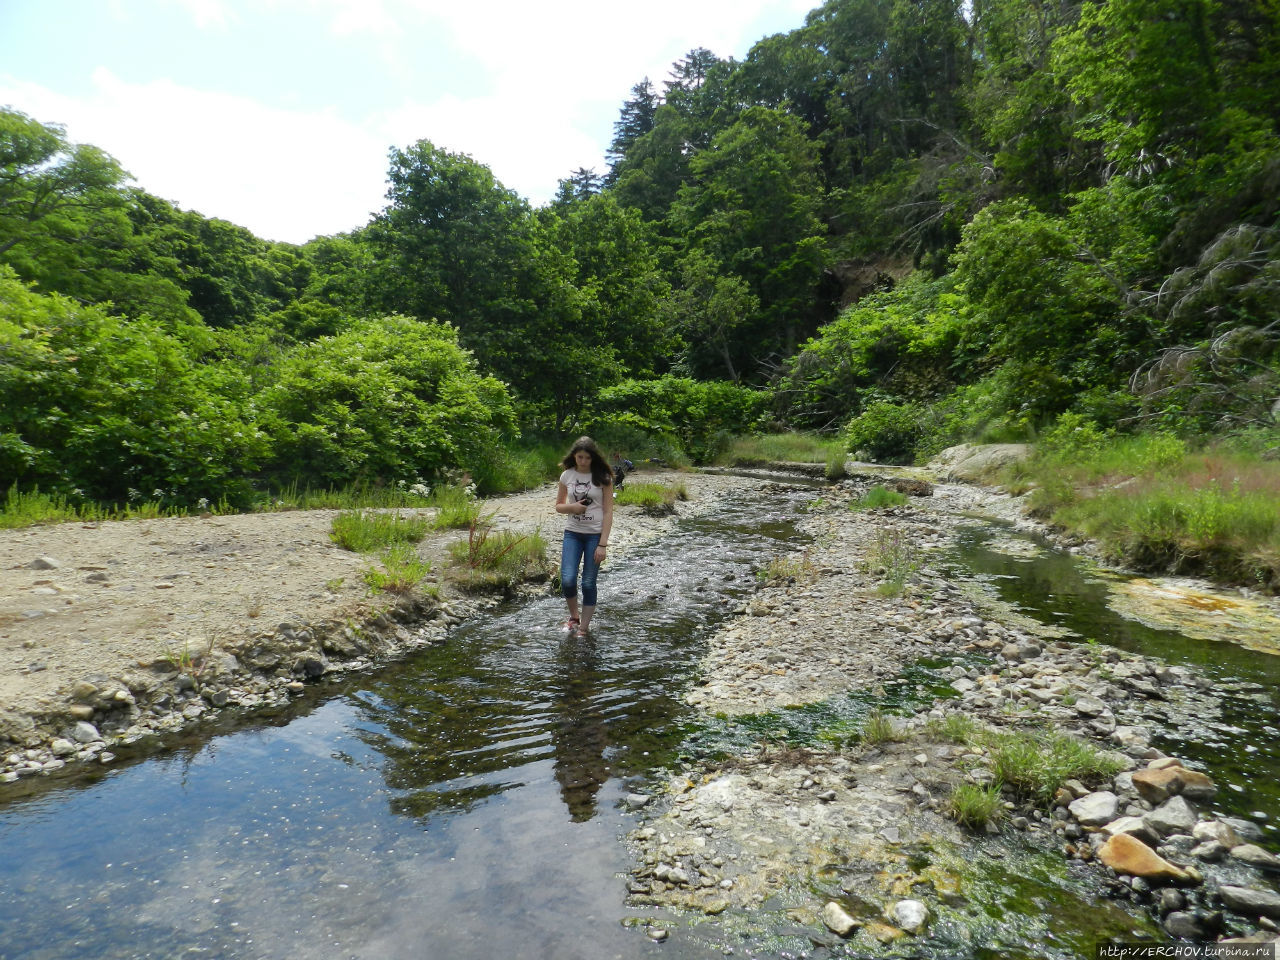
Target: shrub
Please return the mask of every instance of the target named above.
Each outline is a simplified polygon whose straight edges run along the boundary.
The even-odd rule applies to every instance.
[[[914,459],[916,446],[924,435],[923,409],[918,404],[878,401],[873,403],[846,425],[843,436],[845,446],[857,457],[878,462],[907,463]]]

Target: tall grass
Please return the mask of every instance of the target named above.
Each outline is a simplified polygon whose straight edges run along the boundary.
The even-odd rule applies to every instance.
[[[881,508],[902,506],[907,504],[908,498],[899,492],[890,489],[882,485],[873,485],[860,498],[850,503],[850,509],[856,511],[862,511]]]
[[[1201,450],[1190,449],[1183,440],[1163,433],[1121,438],[1100,438],[1087,445],[1062,444],[1049,449],[1025,468],[1026,481],[1035,487],[1030,498],[1033,509],[1054,523],[1097,540],[1112,559],[1149,569],[1200,574],[1280,592],[1280,463],[1265,459],[1255,450],[1221,444]]]
[[[1048,805],[1059,787],[1069,779],[1094,780],[1111,778],[1122,769],[1122,763],[1117,757],[1099,750],[1084,741],[1051,731],[1041,734],[1010,732],[992,734],[987,740],[994,774],[999,781],[1010,786],[1019,796],[1043,805]]]
[[[450,545],[451,564],[450,577],[466,590],[508,589],[523,581],[544,576],[548,573],[546,554],[546,542],[539,532],[521,535],[506,530],[497,531],[482,522],[478,522],[470,528],[467,540]]]
[[[364,579],[373,591],[377,591],[404,594],[412,592],[430,575],[432,567],[430,562],[421,558],[414,547],[406,543],[400,543],[391,546],[382,556],[382,569],[370,568],[364,572]],[[429,593],[433,595],[439,593],[433,588]]]
[[[385,549],[393,545],[421,541],[425,535],[427,527],[427,519],[417,516],[407,516],[394,512],[366,510],[343,511],[333,518],[330,538],[342,547],[356,552],[367,553]]]
[[[62,494],[40,492],[38,488],[31,491],[20,491],[15,484],[9,488],[0,511],[0,529],[17,529],[31,526],[67,522],[98,522],[121,520],[187,516],[190,512],[186,507],[164,504],[158,501],[147,501],[116,506],[91,503],[77,503]],[[221,504],[207,509],[215,513],[231,512],[227,504]]]
[[[454,486],[439,486],[431,493],[428,502],[438,510],[431,524],[437,529],[466,529],[475,524],[479,517],[480,505],[465,488]]]
[[[781,433],[779,434],[753,435],[734,438],[723,453],[716,458],[716,463],[723,466],[743,466],[774,462],[824,463],[828,465],[828,470],[833,471],[838,461],[841,476],[846,452],[841,441],[808,433]]]
[[[647,513],[660,515],[673,513],[675,502],[687,500],[689,496],[687,487],[684,483],[664,484],[636,482],[626,484],[618,493],[615,499],[615,506],[637,506]]]

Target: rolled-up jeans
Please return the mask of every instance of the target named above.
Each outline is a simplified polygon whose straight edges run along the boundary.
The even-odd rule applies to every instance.
[[[597,600],[597,590],[596,583],[599,565],[593,556],[602,534],[598,533],[589,534],[566,530],[563,538],[560,576],[563,596],[567,599],[576,596],[579,584],[578,573],[581,565],[582,606],[595,607]]]

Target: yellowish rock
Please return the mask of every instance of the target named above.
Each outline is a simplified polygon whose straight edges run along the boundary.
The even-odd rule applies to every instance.
[[[1188,882],[1191,878],[1187,872],[1162,858],[1143,842],[1127,834],[1115,834],[1099,849],[1098,854],[1103,863],[1120,874],[1141,877],[1148,880],[1166,880],[1176,882]]]

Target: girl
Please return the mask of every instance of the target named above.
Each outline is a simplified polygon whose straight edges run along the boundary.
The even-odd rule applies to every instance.
[[[592,439],[584,436],[576,441],[561,463],[565,469],[558,479],[555,511],[567,516],[562,547],[561,584],[569,611],[568,631],[583,636],[587,635],[597,600],[596,581],[599,567],[605,558],[612,524],[613,502],[612,471]],[[582,604],[578,602],[579,565],[581,569]]]

